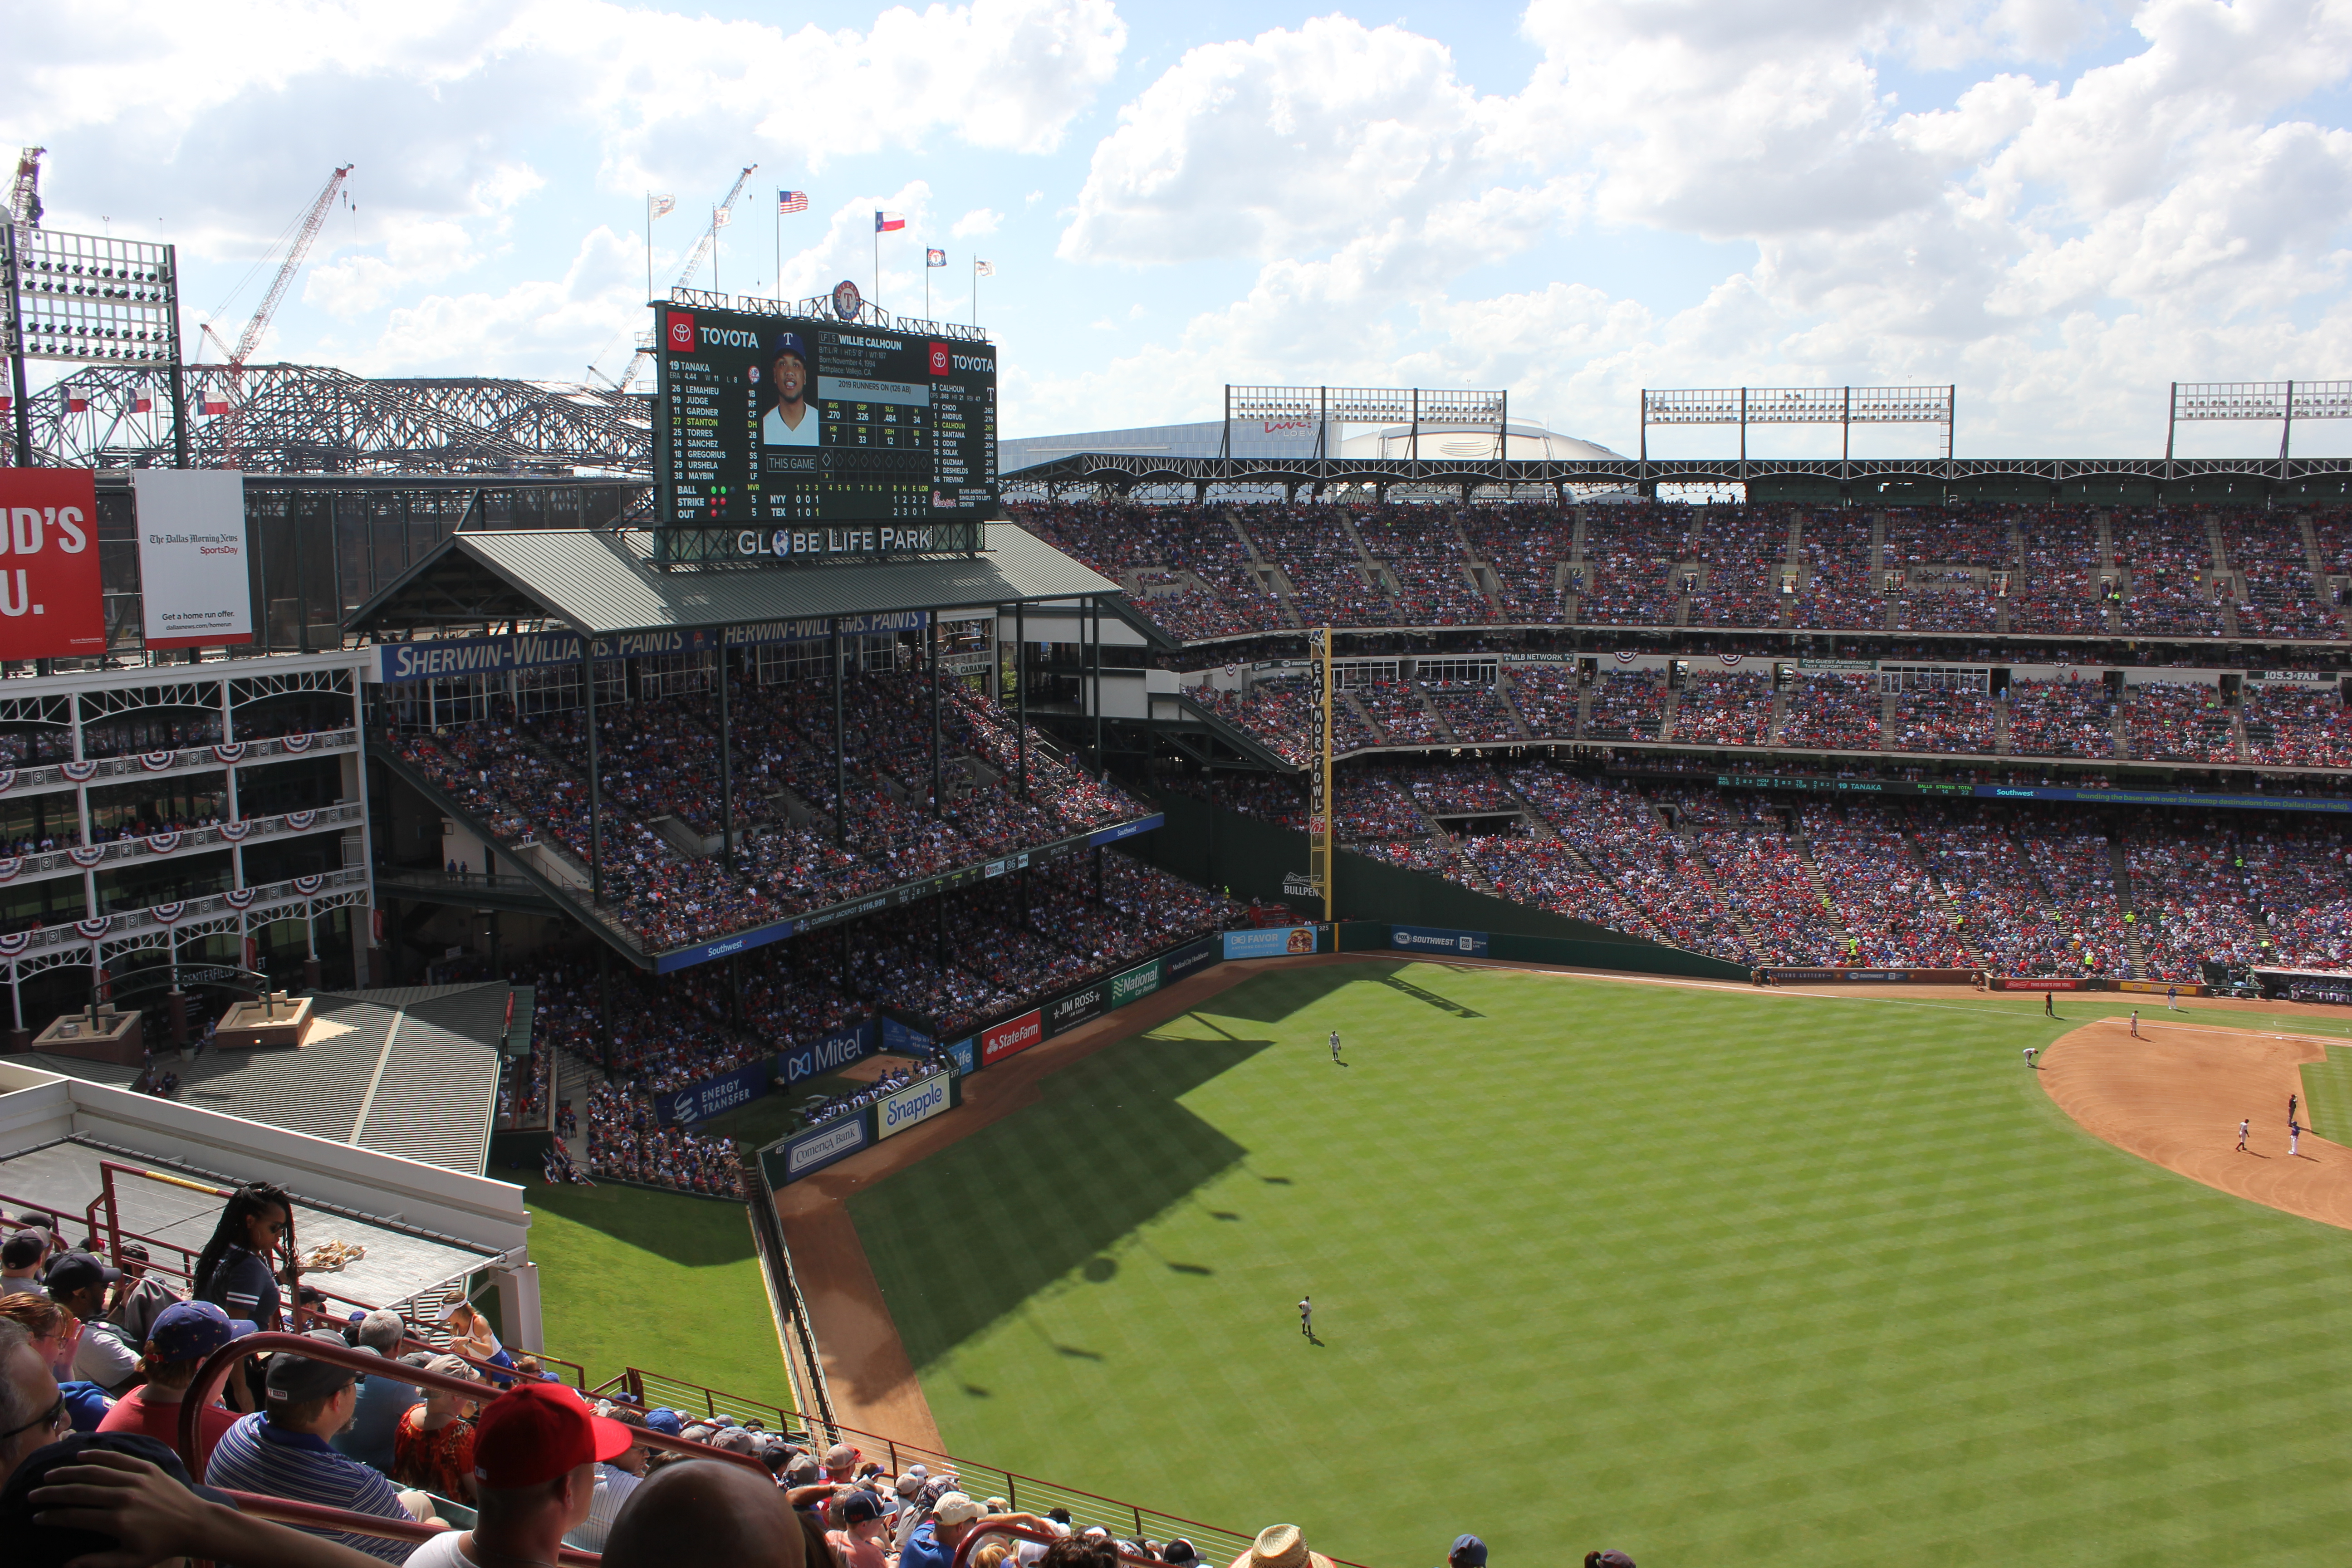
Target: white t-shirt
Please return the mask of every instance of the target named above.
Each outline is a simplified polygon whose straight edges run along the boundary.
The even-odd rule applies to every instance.
[[[72,1363],[74,1376],[111,1391],[118,1389],[138,1372],[140,1357],[120,1336],[97,1324],[83,1324]]]
[[[777,408],[771,408],[762,419],[762,441],[764,445],[815,446],[819,444],[820,415],[813,405],[804,402],[803,417],[796,427],[786,424]]]
[[[439,1533],[415,1548],[406,1561],[406,1568],[481,1568],[477,1563],[461,1550],[459,1543],[466,1531],[453,1529]]]

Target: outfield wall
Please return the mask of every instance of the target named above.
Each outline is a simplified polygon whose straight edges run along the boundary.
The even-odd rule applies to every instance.
[[[1741,965],[1631,935],[1621,931],[1481,893],[1436,875],[1399,867],[1344,849],[1335,855],[1336,915],[1343,924],[1342,951],[1390,949],[1388,928],[1393,923],[1482,934],[1488,942],[1486,956],[1516,961],[1745,982],[1750,972]],[[1122,847],[1126,853],[1203,886],[1230,889],[1237,898],[1285,902],[1284,879],[1307,870],[1307,835],[1185,795],[1152,791],[1154,804],[1166,816],[1163,829]]]

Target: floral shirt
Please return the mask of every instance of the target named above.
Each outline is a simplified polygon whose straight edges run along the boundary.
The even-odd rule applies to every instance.
[[[403,1486],[419,1489],[453,1500],[465,1501],[472,1499],[476,1430],[473,1422],[462,1418],[449,1421],[435,1431],[424,1429],[425,1407],[421,1405],[411,1407],[401,1419],[394,1440],[394,1479]]]

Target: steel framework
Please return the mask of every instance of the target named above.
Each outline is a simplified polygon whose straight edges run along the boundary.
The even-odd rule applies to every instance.
[[[1316,459],[1328,458],[1328,432],[1334,424],[1407,424],[1410,427],[1409,456],[1418,460],[1420,433],[1424,423],[1453,426],[1494,425],[1496,432],[1498,458],[1507,451],[1507,390],[1346,387],[1319,385],[1251,385],[1226,384],[1220,459],[1231,459],[1234,421],[1260,421],[1267,431],[1311,426],[1316,430]]]
[[[231,366],[187,365],[190,403],[201,413],[191,428],[191,461],[198,467],[231,467],[234,445],[247,471],[286,473],[614,474],[651,476],[650,399],[592,386],[495,378],[368,379],[327,366],[243,366],[241,397]],[[108,365],[78,371],[33,402],[34,459],[39,465],[97,468],[162,466],[173,458],[170,420],[155,407],[153,372]],[[226,416],[241,406],[241,430]]]
[[[1946,461],[1952,459],[1956,384],[1939,386],[1688,389],[1643,389],[1641,395],[1641,459],[1647,461],[1647,432],[1652,426],[1735,425],[1738,429],[1738,462],[1741,478],[1748,468],[1747,430],[1755,425],[1838,425],[1842,432],[1841,465],[1850,463],[1851,428],[1857,424],[1931,424],[1944,426]]]
[[[2166,447],[2167,469],[2172,466],[2178,424],[2184,422],[2280,421],[2282,432],[2277,468],[2280,479],[2288,477],[2292,432],[2295,419],[2352,419],[2352,381],[2288,382],[2263,383],[2171,384]]]

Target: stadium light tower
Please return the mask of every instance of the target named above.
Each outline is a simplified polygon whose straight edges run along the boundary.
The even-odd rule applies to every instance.
[[[1640,460],[1646,471],[1648,428],[1657,426],[1735,425],[1738,430],[1739,479],[1748,478],[1747,431],[1753,425],[1839,425],[1842,431],[1841,467],[1851,461],[1851,429],[1856,424],[1936,424],[1945,427],[1945,460],[1952,459],[1956,384],[1939,386],[1688,389],[1643,389],[1641,395]]]
[[[2282,426],[2278,477],[2284,481],[2288,476],[2292,430],[2295,420],[2352,418],[2352,381],[2289,381],[2257,383],[2171,383],[2165,460],[2165,479],[2174,478],[2175,435],[2179,422],[2244,421],[2279,421]]]

